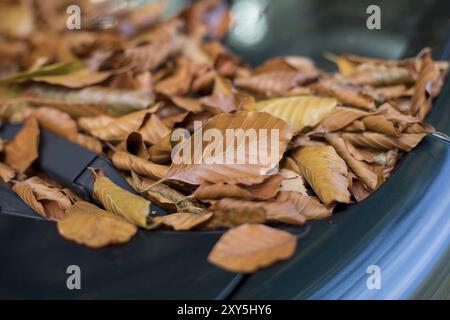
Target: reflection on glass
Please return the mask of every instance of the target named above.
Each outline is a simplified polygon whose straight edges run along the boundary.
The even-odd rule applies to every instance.
[[[256,44],[262,40],[268,31],[268,26],[267,19],[265,15],[265,11],[268,5],[267,0],[240,0],[242,1],[237,1],[232,5],[231,10],[233,18],[233,26],[230,33],[230,40],[234,45],[249,47]]]

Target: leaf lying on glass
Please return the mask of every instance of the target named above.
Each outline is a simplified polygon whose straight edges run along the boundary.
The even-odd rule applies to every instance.
[[[91,203],[83,202],[77,202],[66,210],[66,216],[57,222],[58,232],[65,238],[92,248],[98,248],[113,244],[120,244],[129,242],[131,238],[137,233],[137,227],[133,224],[122,218],[107,211],[101,209]]]
[[[254,272],[259,269],[270,265],[277,261],[287,259],[294,254],[296,247],[296,240],[294,236],[287,232],[268,227],[260,224],[245,224],[228,231],[223,235],[213,248],[208,257],[208,261],[213,264],[232,272],[238,272],[249,273]]]

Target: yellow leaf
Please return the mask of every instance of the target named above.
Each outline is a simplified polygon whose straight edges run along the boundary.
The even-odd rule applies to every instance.
[[[255,110],[260,111],[264,111],[282,119],[294,126],[297,131],[300,131],[306,127],[314,127],[330,113],[337,105],[337,100],[333,98],[310,96],[293,96],[295,97],[280,98],[265,100],[258,102],[255,106]]]
[[[104,207],[109,211],[119,215],[141,227],[146,228],[148,227],[148,223],[147,219],[150,212],[150,208],[151,202],[139,196],[133,194],[123,189],[116,185],[109,179],[103,176],[96,176],[94,184],[94,194],[96,198],[100,200]]]

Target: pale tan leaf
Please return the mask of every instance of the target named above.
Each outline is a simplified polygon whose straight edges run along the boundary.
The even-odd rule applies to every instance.
[[[294,254],[296,247],[296,239],[290,233],[265,226],[257,224],[244,224],[225,233],[213,248],[208,257],[208,261],[213,264],[232,272],[238,272],[251,273],[261,268],[269,266],[278,261],[287,259]]]
[[[284,178],[284,179],[281,183],[279,190],[280,192],[283,191],[290,191],[297,192],[301,194],[306,195],[307,193],[302,177],[297,173],[291,170],[285,169],[281,169],[280,173]]]
[[[264,111],[284,120],[293,126],[298,131],[300,131],[306,127],[314,127],[324,119],[337,105],[337,100],[333,98],[328,98],[312,96],[299,96],[297,97],[279,98],[261,101],[255,105],[255,110],[260,111]]]

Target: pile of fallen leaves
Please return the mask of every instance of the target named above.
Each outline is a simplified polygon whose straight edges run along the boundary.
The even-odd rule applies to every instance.
[[[433,128],[423,122],[442,86],[448,67],[448,62],[433,61],[430,50],[426,48],[415,57],[396,61],[375,59],[351,55],[327,56],[337,64],[338,72],[331,74],[318,69],[310,59],[298,56],[276,57],[255,68],[250,68],[217,40],[227,32],[231,20],[227,6],[219,0],[207,0],[196,2],[176,16],[166,20],[160,18],[165,7],[159,2],[138,8],[118,7],[108,2],[94,5],[87,1],[79,1],[83,13],[81,30],[66,30],[66,8],[72,1],[2,1],[0,8],[0,117],[4,122],[23,123],[21,131],[10,141],[0,141],[0,176],[28,205],[45,218],[57,221],[58,230],[63,237],[93,248],[128,242],[138,229],[208,230],[229,229],[211,251],[208,261],[229,270],[248,273],[291,256],[296,249],[296,238],[289,233],[273,227],[281,224],[302,225],[308,221],[329,217],[337,204],[348,204],[361,201],[381,186],[391,174],[400,156],[414,148]],[[176,144],[171,141],[171,133],[178,127],[194,132],[194,121],[201,121],[203,128],[228,129],[278,129],[280,152],[274,156],[278,169],[262,171],[260,163],[235,166],[224,164],[176,164],[171,162],[171,153]],[[94,170],[94,197],[103,207],[90,203],[47,177],[32,164],[38,157],[39,135],[43,128],[110,159],[135,190],[136,195],[120,188],[99,170]],[[166,216],[153,216],[149,209],[152,202],[168,210]]]

